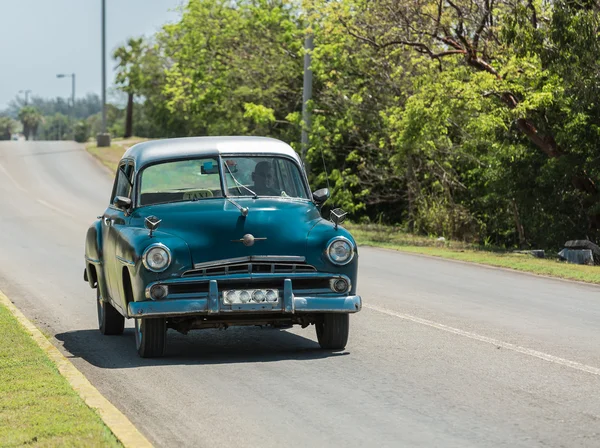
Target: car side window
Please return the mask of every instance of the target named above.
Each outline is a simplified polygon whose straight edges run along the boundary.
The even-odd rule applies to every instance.
[[[129,162],[122,162],[119,166],[115,179],[115,183],[113,189],[113,194],[111,198],[111,204],[113,203],[116,196],[121,196],[131,198],[133,178],[133,165]]]

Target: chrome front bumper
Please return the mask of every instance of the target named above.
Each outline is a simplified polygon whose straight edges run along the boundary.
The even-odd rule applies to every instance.
[[[251,313],[267,313],[276,315],[302,313],[356,313],[362,309],[362,298],[357,295],[328,295],[305,297],[297,297],[293,295],[291,280],[287,279],[284,281],[283,296],[277,304],[253,304],[225,305],[221,302],[216,280],[210,281],[208,298],[172,299],[167,299],[159,301],[151,300],[132,302],[128,305],[128,311],[129,317],[168,317],[198,315],[225,315]]]

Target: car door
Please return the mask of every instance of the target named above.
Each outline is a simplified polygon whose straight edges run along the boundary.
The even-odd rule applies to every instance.
[[[111,197],[111,204],[106,210],[102,217],[103,251],[103,259],[108,292],[113,303],[122,309],[123,300],[121,296],[122,270],[123,263],[116,256],[117,250],[117,246],[120,242],[120,232],[122,227],[126,225],[128,220],[124,212],[113,205],[116,197],[121,196],[131,198],[132,194],[133,162],[124,159],[119,165],[116,176]]]

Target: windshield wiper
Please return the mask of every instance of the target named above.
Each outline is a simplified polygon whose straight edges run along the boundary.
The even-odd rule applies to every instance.
[[[226,201],[227,199],[228,201],[239,209],[242,216],[245,217],[248,215],[249,210],[247,207],[243,207],[239,204],[228,197],[226,197]]]
[[[241,187],[247,190],[248,191],[253,195],[254,199],[258,199],[258,195],[253,191],[244,185],[239,182],[235,177],[227,164],[228,163],[224,163],[225,166],[235,183],[239,193],[241,194],[239,187]]]

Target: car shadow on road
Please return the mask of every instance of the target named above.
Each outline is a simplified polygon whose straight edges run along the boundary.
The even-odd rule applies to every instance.
[[[144,359],[138,357],[135,347],[135,336],[132,328],[127,328],[122,336],[102,336],[98,330],[80,330],[56,334],[56,339],[62,342],[65,349],[75,358],[81,358],[93,365],[102,368],[131,368],[160,365],[191,365],[266,362],[274,362],[288,360],[314,360],[349,355],[347,351],[336,351],[322,350],[315,341],[284,330],[254,327],[235,327],[225,330],[206,330],[191,332],[185,336],[172,330],[168,331],[166,355],[162,358]]]

